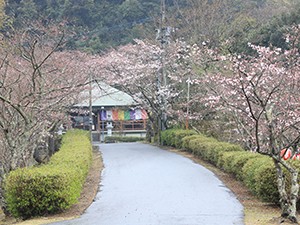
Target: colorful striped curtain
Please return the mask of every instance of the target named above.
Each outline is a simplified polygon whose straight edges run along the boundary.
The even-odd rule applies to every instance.
[[[148,117],[146,110],[142,109],[142,119],[147,119]]]
[[[118,110],[117,109],[113,109],[112,112],[112,118],[114,121],[119,119],[118,114]]]
[[[119,110],[118,113],[118,120],[124,120],[124,110]]]
[[[128,110],[127,109],[124,113],[124,120],[130,120],[131,116],[130,118],[130,111]]]
[[[106,120],[107,119],[106,115],[106,111],[105,110],[101,110],[100,115],[102,121]]]
[[[135,120],[135,110],[130,110],[130,120]]]
[[[106,113],[107,120],[113,120],[113,117],[112,110],[107,110]]]
[[[112,121],[121,120],[135,120],[148,119],[148,116],[146,110],[143,109],[127,110],[126,111],[118,109],[114,109],[110,110],[102,110],[98,113],[100,113],[100,118],[102,121],[109,120],[114,120]]]
[[[135,119],[137,120],[141,120],[142,118],[142,113],[141,109],[136,109],[135,112]]]

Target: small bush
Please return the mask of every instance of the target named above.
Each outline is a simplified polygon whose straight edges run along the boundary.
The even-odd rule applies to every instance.
[[[191,149],[190,144],[191,140],[196,139],[201,135],[196,134],[198,135],[184,136],[186,137],[182,138],[182,149],[186,151],[191,152]]]
[[[262,164],[268,162],[269,158],[265,156],[266,157],[261,156],[263,157],[256,158],[252,158],[247,161],[243,167],[244,168],[241,168],[243,172],[243,176],[242,178],[243,182],[249,189],[252,193],[257,195],[256,182],[255,177],[256,172]]]
[[[207,160],[206,156],[205,158],[205,154],[206,153],[202,152],[206,150],[205,147],[207,143],[217,141],[213,138],[210,138],[203,135],[196,135],[198,136],[190,140],[188,145],[191,150],[192,153],[196,156],[202,157]]]
[[[175,131],[175,129],[169,129],[167,130],[166,130],[162,132],[161,133],[161,141],[162,145],[171,146],[173,146],[172,143],[173,140],[172,137]]]
[[[200,135],[198,137],[190,140],[189,145],[190,148],[192,153],[197,156],[201,157],[201,158],[214,164],[216,166],[221,152],[234,151],[244,151],[240,146],[228,143],[222,142],[217,141],[216,139],[207,137]]]
[[[209,162],[212,162],[211,155],[210,153],[214,147],[215,148],[219,143],[214,139],[208,139],[204,140],[203,138],[199,139],[196,139],[191,142],[191,144],[193,147],[193,152],[195,153],[203,159]]]
[[[219,168],[223,169],[225,172],[229,173],[233,173],[233,168],[232,164],[233,160],[237,153],[238,152],[232,151],[228,151],[230,152],[224,152],[220,153],[220,158],[219,156],[218,162],[217,164]]]
[[[211,162],[216,166],[219,159],[221,153],[224,152],[234,152],[232,151],[239,152],[244,152],[244,150],[238,145],[228,143],[224,142],[216,142],[214,143],[207,146],[209,147],[206,147],[210,149],[208,152],[208,157],[209,157]]]
[[[60,150],[54,154],[49,163],[49,164],[36,167],[15,170],[11,172],[5,180],[5,195],[8,207],[8,209],[13,216],[23,218],[28,218],[34,216],[39,216],[58,212],[68,208],[77,202],[78,197],[79,197],[89,169],[92,159],[92,147],[87,132],[76,130],[65,133]]]
[[[193,130],[179,130],[174,133],[174,145],[175,145],[174,147],[178,148],[182,148],[183,140],[183,138],[189,136],[194,135],[197,133]]]
[[[263,156],[259,154],[246,151],[242,152],[240,152],[236,153],[232,159],[231,166],[231,171],[235,176],[238,180],[242,180],[243,174],[242,170],[243,166],[247,163],[247,161],[253,158],[258,158]]]
[[[178,148],[182,148],[182,139],[187,136],[195,135],[197,131],[191,130],[174,129],[170,129],[162,132],[161,137],[163,145],[171,146],[174,147]]]
[[[279,202],[279,194],[277,186],[277,177],[276,170],[273,163],[272,159],[268,157],[264,157],[265,159],[264,163],[259,166],[256,170],[254,177],[256,186],[256,190],[255,191],[258,197],[263,201],[277,203]]]

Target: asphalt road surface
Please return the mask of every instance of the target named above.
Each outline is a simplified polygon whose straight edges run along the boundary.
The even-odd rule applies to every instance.
[[[211,172],[205,168],[182,156],[159,148],[151,145],[139,143],[118,143],[116,144],[100,144],[100,150],[102,154],[105,168],[102,173],[102,180],[100,186],[100,190],[96,197],[95,201],[80,218],[73,220],[56,223],[53,223],[57,225],[243,225],[243,208],[231,191]]]

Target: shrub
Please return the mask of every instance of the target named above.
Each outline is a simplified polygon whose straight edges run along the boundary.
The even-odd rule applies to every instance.
[[[233,159],[239,152],[238,153],[234,151],[231,151],[227,152],[221,152],[218,161],[217,166],[222,169],[226,172],[231,173],[233,173],[233,167],[232,165]]]
[[[233,151],[238,152],[238,151],[243,152],[245,151],[238,145],[228,143],[224,142],[214,142],[212,143],[208,143],[210,144],[206,147],[210,150],[206,151],[208,152],[208,156],[211,162],[216,166],[219,159],[221,153],[224,152],[229,152]]]
[[[272,159],[268,157],[268,158],[264,157],[264,163],[262,164],[257,168],[254,176],[256,188],[255,192],[256,192],[258,197],[263,201],[277,203],[279,202],[279,195],[277,185],[277,177],[276,170],[273,163]]]
[[[179,130],[175,131],[173,138],[175,140],[173,141],[174,143],[174,147],[178,148],[182,148],[183,140],[183,138],[188,136],[195,135],[196,133],[196,131],[192,130]]]
[[[242,179],[244,184],[248,187],[253,194],[257,194],[256,187],[256,182],[255,177],[256,172],[260,166],[264,163],[268,162],[268,160],[271,160],[266,156],[261,156],[263,157],[256,158],[252,158],[248,160],[245,164],[242,169],[243,173]]]
[[[37,216],[55,213],[68,208],[75,203],[80,195],[84,181],[85,181],[92,159],[92,147],[86,131],[73,130],[66,133],[63,138],[61,147],[59,151],[55,153],[48,164],[37,167],[18,169],[11,172],[5,180],[5,195],[9,211],[14,217],[28,218],[33,216]]]
[[[264,157],[262,155],[255,153],[253,153],[246,151],[242,152],[239,152],[234,155],[232,159],[231,166],[231,171],[235,176],[238,180],[242,180],[243,174],[242,170],[243,166],[251,159],[254,158]]]
[[[182,140],[182,148],[186,151],[191,152],[191,149],[190,144],[191,140],[198,138],[200,135],[192,135],[190,136],[185,136]]]
[[[193,152],[195,153],[203,159],[207,161],[212,162],[212,161],[210,157],[210,151],[214,148],[219,144],[216,139],[206,139],[200,138],[202,139],[196,139],[191,143],[194,148],[193,147]]]
[[[196,156],[202,157],[207,160],[206,156],[205,158],[205,153],[203,151],[207,150],[205,148],[206,143],[217,141],[215,139],[207,137],[203,135],[197,135],[197,137],[193,139],[190,140],[189,145],[190,148],[192,153]]]
[[[172,140],[173,142],[172,136],[175,131],[175,129],[169,129],[167,130],[166,130],[162,132],[161,133],[161,141],[162,145],[171,146],[172,146]]]
[[[191,130],[173,129],[169,129],[162,132],[161,137],[162,144],[165,145],[174,147],[178,148],[182,148],[182,139],[187,136],[195,135],[197,131]]]
[[[200,135],[198,137],[190,140],[189,145],[191,152],[197,156],[201,157],[201,158],[214,164],[216,166],[221,152],[234,151],[244,151],[240,146],[228,143],[222,142],[217,141],[216,139],[207,137]]]

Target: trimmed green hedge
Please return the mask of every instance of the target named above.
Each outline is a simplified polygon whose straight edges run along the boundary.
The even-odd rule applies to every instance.
[[[172,129],[171,129],[170,129],[163,131],[161,135],[161,140],[164,146],[165,145],[170,146],[178,148],[182,148],[183,142],[183,140],[182,140],[184,137],[193,135],[197,134],[197,132],[193,130]]]
[[[243,151],[243,150],[240,146],[231,144],[230,143],[220,142],[213,138],[207,137],[203,135],[194,135],[189,138],[184,138],[183,141],[184,145],[188,151],[199,157],[216,165],[222,152],[237,151]]]
[[[5,197],[8,205],[8,209],[13,216],[21,218],[28,218],[30,217],[56,213],[68,208],[78,201],[79,197],[89,169],[92,161],[92,147],[87,131],[73,130],[66,133],[63,137],[62,144],[60,150],[52,156],[50,162],[46,165],[35,167],[19,169],[11,172],[5,180]]]
[[[167,130],[162,133],[164,144],[182,149],[191,153],[198,157],[211,163],[228,173],[233,174],[236,178],[244,183],[248,187],[251,192],[264,201],[278,204],[279,198],[277,187],[277,181],[276,170],[273,162],[271,158],[257,153],[254,153],[243,150],[240,146],[219,141],[213,138],[207,137],[201,134],[193,134],[193,132],[174,130]],[[300,161],[293,161],[292,165],[300,171]],[[287,174],[286,182],[288,191],[290,186],[288,176]],[[186,133],[189,135],[177,135],[175,133]],[[178,145],[174,143],[182,143]]]
[[[190,144],[191,140],[195,139],[199,137],[198,133],[197,135],[195,135],[185,136],[182,140],[182,149],[184,149],[186,151],[190,152],[192,151],[191,148]]]
[[[248,161],[249,160],[253,158],[257,158],[262,157],[262,155],[253,153],[246,151],[243,151],[239,152],[225,152],[221,153],[218,161],[217,166],[222,169],[226,172],[234,174],[237,179],[241,181],[243,180],[243,171],[242,169],[244,166]]]
[[[274,166],[274,162],[271,158],[266,156],[265,158],[264,156],[264,161],[259,166],[257,170],[256,171],[255,176],[256,192],[258,197],[262,200],[268,202],[278,203],[279,201],[279,194],[277,186],[277,172]]]
[[[105,143],[109,143],[122,142],[134,142],[145,141],[145,138],[143,137],[126,136],[106,136],[104,140]]]
[[[219,159],[220,154],[224,152],[238,151],[245,152],[240,146],[228,143],[222,142],[210,137],[207,137],[201,134],[196,134],[196,131],[191,130],[170,129],[162,132],[162,140],[163,144],[174,147],[179,148],[192,153],[196,156],[198,156],[205,160],[206,160],[216,165]]]

